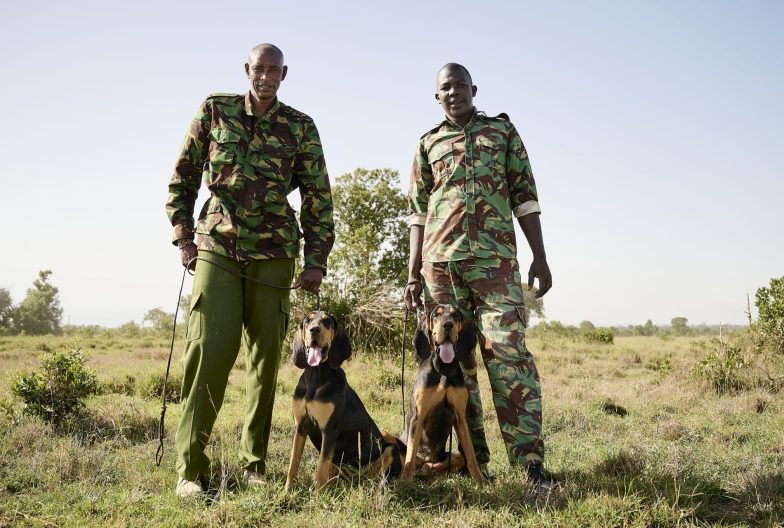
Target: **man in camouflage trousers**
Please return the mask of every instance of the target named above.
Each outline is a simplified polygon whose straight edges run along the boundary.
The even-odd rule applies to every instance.
[[[204,101],[189,128],[170,183],[166,210],[174,229],[173,241],[180,249],[183,266],[197,256],[211,261],[197,260],[184,358],[183,413],[176,436],[178,482],[175,491],[181,498],[199,495],[210,462],[204,451],[224,396],[228,378],[242,342],[246,355],[246,413],[240,448],[240,459],[248,484],[260,484],[263,479],[278,367],[289,316],[289,291],[242,279],[238,273],[284,288],[290,286],[294,272],[294,260],[299,254],[301,235],[304,239],[304,270],[299,277],[303,289],[316,293],[326,272],[327,259],[334,240],[331,193],[319,135],[311,118],[277,100],[276,93],[287,72],[282,51],[268,43],[252,48],[245,69],[251,88],[245,95],[213,94]],[[210,194],[194,228],[199,240],[194,244],[193,210],[202,178]],[[301,195],[300,228],[286,196],[298,187]]]
[[[544,250],[537,192],[528,157],[520,136],[505,114],[490,118],[474,108],[473,101],[477,89],[465,67],[450,62],[438,72],[436,97],[447,118],[420,138],[410,179],[409,204],[411,209],[409,279],[405,295],[408,308],[420,307],[423,278],[427,312],[436,304],[457,304],[468,318],[475,321],[480,334],[480,349],[490,380],[494,404],[510,464],[526,466],[529,481],[547,489],[551,485],[542,469],[544,446],[541,431],[541,395],[539,378],[534,359],[525,346],[525,321],[520,274],[517,261],[513,216],[517,218],[533,253],[533,260],[528,277],[529,288],[538,278],[540,297],[550,289],[552,281]],[[489,462],[489,451],[484,431],[475,359],[471,358],[462,364],[470,391],[468,417],[474,446],[480,466]]]

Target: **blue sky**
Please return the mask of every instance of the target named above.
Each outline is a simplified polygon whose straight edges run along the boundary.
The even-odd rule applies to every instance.
[[[140,318],[155,305],[172,311],[181,270],[163,209],[166,187],[182,137],[201,100],[210,92],[246,92],[243,66],[249,47],[267,40],[283,48],[290,71],[279,92],[281,100],[313,116],[319,128],[332,178],[358,167],[399,170],[404,190],[417,138],[442,118],[433,96],[435,72],[445,61],[466,64],[479,88],[475,104],[490,114],[509,113],[528,149],[540,193],[544,234],[555,287],[544,299],[548,318],[574,323],[587,319],[599,324],[666,323],[674,316],[685,316],[693,323],[743,323],[746,294],[784,274],[784,157],[784,34],[780,29],[784,4],[772,1],[608,2],[453,2],[446,4],[401,1],[378,6],[370,2],[27,2],[0,5],[0,97],[5,103],[5,124],[0,130],[5,227],[0,232],[0,283],[19,302],[41,268],[53,269],[53,282],[60,287],[66,323],[115,325]],[[528,268],[531,254],[519,236],[521,268]]]

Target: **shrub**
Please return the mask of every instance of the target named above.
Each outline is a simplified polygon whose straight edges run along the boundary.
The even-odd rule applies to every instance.
[[[757,289],[755,297],[755,304],[759,312],[758,325],[766,339],[778,352],[784,353],[784,277],[771,279],[769,287],[764,287]]]
[[[84,366],[85,359],[78,348],[69,350],[44,353],[41,359],[41,372],[32,372],[29,376],[17,374],[12,381],[11,391],[22,400],[24,413],[38,416],[54,425],[59,425],[65,417],[80,410],[84,405],[83,399],[97,392],[97,379],[95,374]]]
[[[580,334],[578,328],[572,325],[565,325],[559,321],[555,320],[549,322],[543,321],[538,324],[529,331],[529,335],[544,338],[551,337],[562,337],[571,338],[576,337]]]
[[[719,395],[730,391],[742,389],[744,385],[745,370],[749,363],[741,347],[730,343],[718,338],[714,338],[710,340],[712,345],[707,356],[695,365],[692,371],[693,375],[708,382]]]
[[[160,372],[151,374],[145,379],[137,383],[136,393],[139,397],[150,400],[159,400],[162,394],[165,372]],[[166,382],[166,401],[170,403],[179,403],[181,398],[181,390],[183,379],[182,374],[175,374],[170,371],[168,379]]]
[[[589,342],[594,342],[608,344],[614,344],[614,333],[613,329],[609,328],[596,328],[585,330],[582,335],[584,339]]]

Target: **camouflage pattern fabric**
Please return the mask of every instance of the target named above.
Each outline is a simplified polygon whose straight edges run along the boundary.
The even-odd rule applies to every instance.
[[[541,433],[542,414],[540,380],[533,357],[526,348],[524,332],[523,294],[517,259],[486,259],[482,258],[439,263],[423,263],[422,274],[425,284],[425,305],[428,312],[436,304],[456,304],[468,320],[475,322],[480,337],[479,344],[483,360],[487,370],[498,420],[510,464],[517,465],[543,461],[544,445]],[[490,456],[483,426],[482,406],[477,381],[476,361],[472,359],[462,363],[469,389],[468,420],[474,446],[479,464],[488,463]]]
[[[326,271],[327,257],[334,241],[333,209],[330,186],[318,131],[310,117],[278,101],[261,117],[255,116],[249,95],[213,94],[204,101],[192,123],[181,149],[170,184],[166,210],[174,229],[174,241],[194,238],[193,210],[202,178],[212,195],[200,212],[195,232],[199,234],[198,249],[213,252],[239,261],[276,258],[295,258],[299,256],[299,238],[304,237],[305,267],[316,267]],[[287,195],[298,187],[302,198],[300,215],[301,233]]]
[[[473,258],[516,258],[516,250],[513,217],[540,211],[536,188],[526,150],[514,126],[507,119],[490,117],[476,111],[464,129],[446,120],[423,136],[418,143],[410,180],[409,203],[412,214],[409,220],[411,224],[424,225],[423,262],[442,262]]]

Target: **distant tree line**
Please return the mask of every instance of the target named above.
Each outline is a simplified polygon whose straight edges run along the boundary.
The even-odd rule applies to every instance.
[[[687,317],[678,316],[672,318],[669,325],[657,326],[649,319],[642,324],[634,325],[616,326],[603,328],[597,327],[590,321],[586,320],[582,321],[579,326],[564,324],[557,320],[540,322],[528,331],[529,335],[539,337],[553,336],[575,338],[582,337],[590,341],[596,341],[609,342],[606,332],[611,331],[614,336],[698,336],[717,335],[721,331],[725,332],[742,330],[746,326],[736,325],[711,325],[705,324],[689,325]]]

